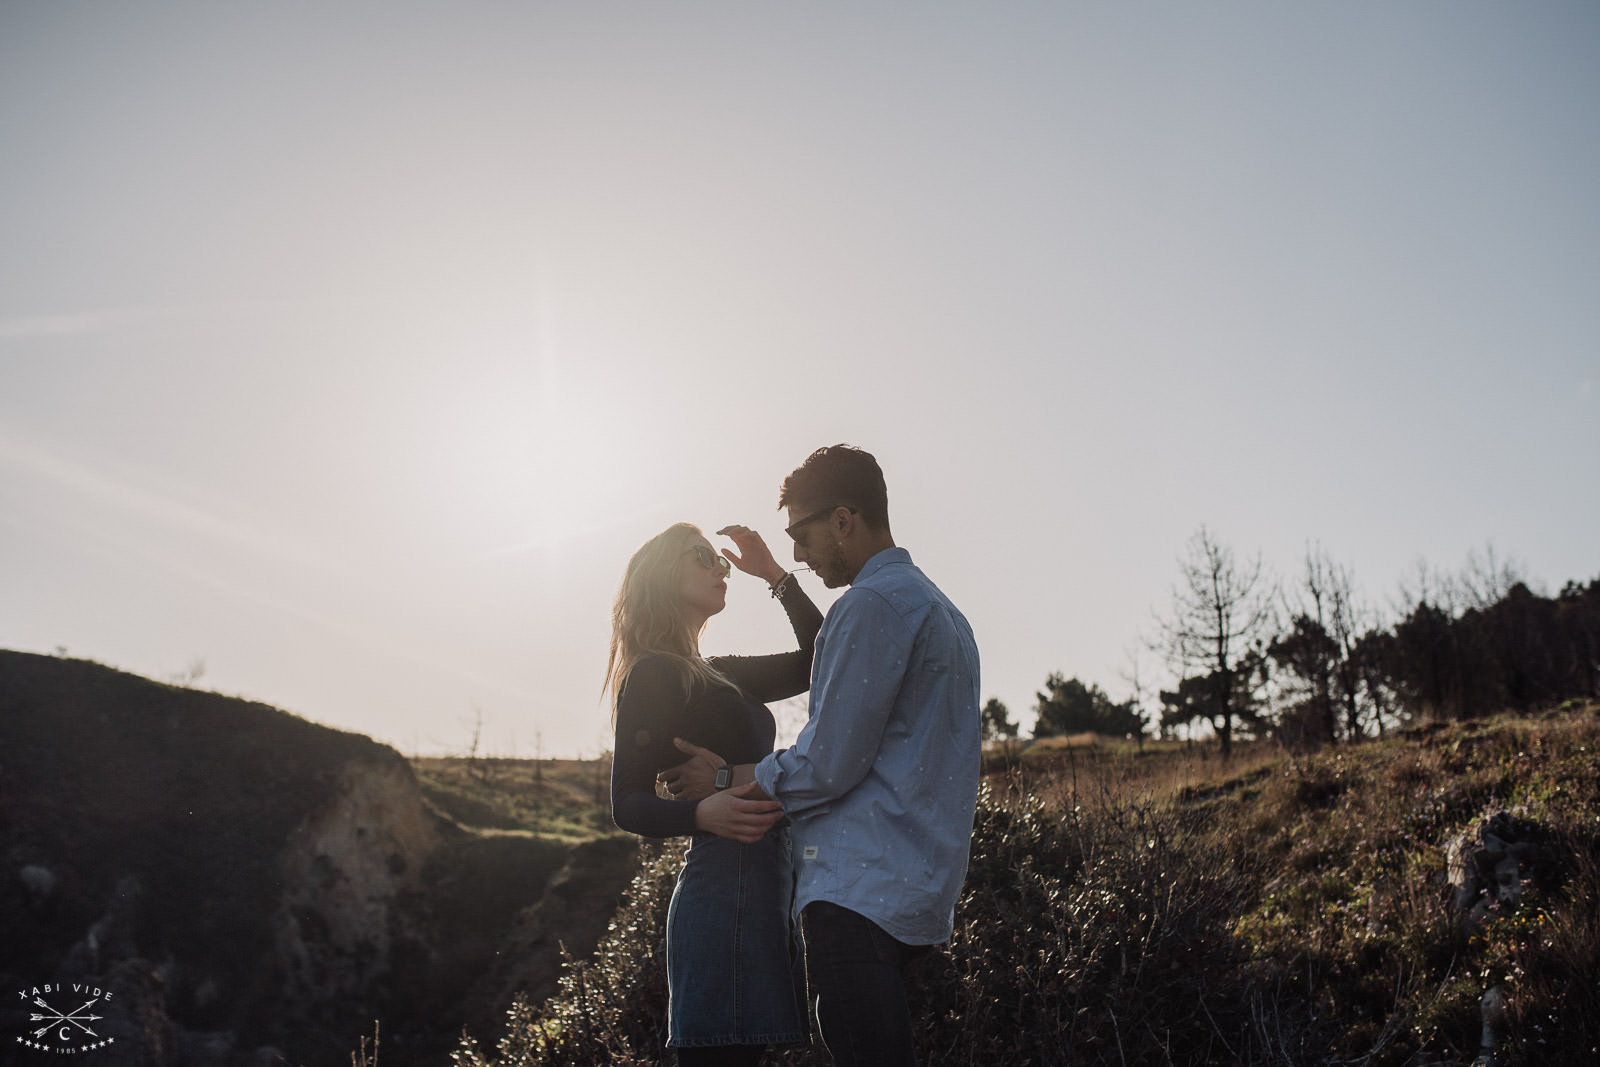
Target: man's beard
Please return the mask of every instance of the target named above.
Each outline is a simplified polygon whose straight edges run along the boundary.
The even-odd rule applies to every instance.
[[[825,587],[831,589],[849,585],[851,577],[844,556],[842,544],[835,543],[829,547],[828,552],[824,558],[812,564],[812,569],[822,580]]]

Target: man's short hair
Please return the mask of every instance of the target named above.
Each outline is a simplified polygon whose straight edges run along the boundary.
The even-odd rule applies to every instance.
[[[851,445],[839,444],[817,449],[785,479],[781,486],[778,507],[806,511],[845,504],[855,509],[870,528],[889,531],[886,484],[880,466],[872,454]]]

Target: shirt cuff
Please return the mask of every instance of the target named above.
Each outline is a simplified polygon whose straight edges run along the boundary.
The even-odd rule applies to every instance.
[[[764,757],[754,765],[753,775],[756,782],[766,795],[782,804],[782,799],[778,794],[778,782],[781,776],[781,771],[778,759],[778,753],[774,752]]]

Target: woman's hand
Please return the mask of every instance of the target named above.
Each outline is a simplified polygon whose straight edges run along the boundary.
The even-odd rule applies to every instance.
[[[728,537],[734,541],[739,553],[724,548],[721,553],[743,572],[765,579],[770,586],[782,580],[787,572],[777,563],[760,534],[743,525],[729,525],[717,531],[718,535]]]
[[[749,844],[759,841],[783,815],[782,807],[777,801],[748,799],[749,794],[757,788],[754,782],[715,793],[699,802],[696,808],[694,822],[696,829]]]

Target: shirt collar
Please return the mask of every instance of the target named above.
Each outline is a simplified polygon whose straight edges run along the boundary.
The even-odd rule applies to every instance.
[[[879,551],[868,559],[852,581],[852,585],[859,583],[872,575],[885,566],[896,563],[911,564],[912,560],[907,549],[896,546]]]

